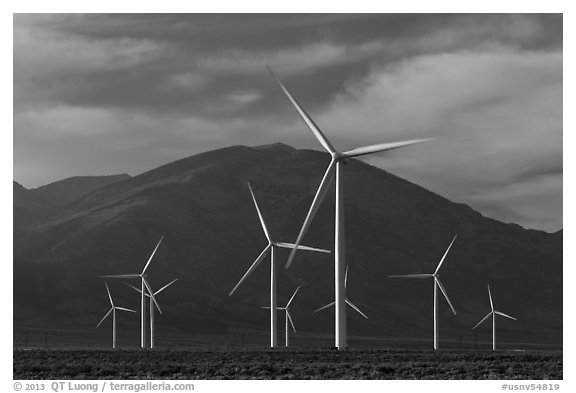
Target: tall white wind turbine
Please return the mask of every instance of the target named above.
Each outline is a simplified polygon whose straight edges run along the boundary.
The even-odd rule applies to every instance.
[[[248,183],[249,189],[260,220],[261,225],[268,242],[268,244],[239,281],[234,288],[230,291],[229,296],[233,294],[247,277],[253,272],[264,259],[270,251],[271,255],[270,272],[270,326],[271,338],[270,347],[277,347],[277,324],[276,317],[277,313],[276,300],[276,254],[278,248],[287,248],[292,249],[296,245],[289,243],[279,242],[272,239],[269,232],[251,187]],[[310,251],[329,253],[331,251],[322,249],[305,246],[299,246],[300,249]]]
[[[355,305],[349,300],[347,296],[345,296],[345,303],[357,312],[366,319],[368,319],[368,316],[364,313]],[[314,311],[314,313],[318,312],[322,310],[326,309],[335,305],[335,301],[321,307]],[[347,287],[348,269],[348,265],[346,268],[345,277],[345,282],[344,286],[346,290]]]
[[[297,111],[310,131],[332,158],[321,181],[307,215],[285,267],[289,268],[293,261],[296,251],[301,248],[300,244],[306,232],[323,200],[334,177],[336,177],[335,230],[335,278],[335,346],[341,350],[347,348],[346,335],[346,315],[344,285],[345,250],[344,237],[344,215],[342,165],[346,159],[400,148],[433,140],[429,138],[379,144],[366,146],[343,152],[337,151],[308,114],[304,110],[275,74],[271,67],[267,65],[269,71]]]
[[[494,352],[496,349],[496,314],[513,320],[518,320],[511,316],[495,310],[494,307],[493,300],[491,294],[490,287],[488,284],[488,292],[490,301],[491,311],[477,324],[473,327],[473,331],[491,316],[493,319],[492,323],[493,329],[493,335],[492,346]]]
[[[440,280],[438,272],[448,253],[456,239],[458,235],[455,235],[436,268],[434,273],[428,274],[421,274],[399,275],[390,275],[389,277],[417,278],[430,278],[430,277],[434,279],[434,349],[437,350],[439,346],[438,335],[438,292],[437,290],[439,287],[454,315],[456,315],[456,312],[452,304],[449,299],[446,291]]]
[[[115,306],[112,299],[109,289],[107,284],[105,283],[106,288],[110,302],[111,306],[109,310],[100,321],[96,326],[97,329],[109,315],[112,314],[112,348],[115,349],[116,347],[116,310],[131,312],[135,312],[137,311],[121,307]]]
[[[150,310],[149,308],[150,320],[150,348],[155,348],[154,317],[154,311],[155,303],[151,301],[149,302]],[[159,294],[179,279],[175,279],[170,282],[155,292],[154,291],[154,296],[157,296]],[[133,289],[141,294],[141,289],[138,288],[128,283],[124,283]],[[145,295],[146,297],[150,297],[150,294],[146,292]]]
[[[297,293],[300,288],[300,285],[295,291],[290,299],[287,303],[285,307],[279,307],[276,309],[280,310],[284,310],[285,312],[285,346],[288,347],[289,345],[289,322],[294,332],[296,332],[296,331],[289,309],[290,305],[295,297]],[[270,307],[261,307],[265,309],[270,309]]]
[[[145,307],[146,301],[145,297],[146,289],[148,292],[152,300],[156,305],[160,314],[162,312],[153,294],[153,292],[146,278],[146,272],[159,246],[163,239],[163,236],[162,236],[153,251],[148,260],[141,273],[137,274],[108,275],[101,276],[99,277],[106,278],[124,279],[129,278],[141,278],[141,348],[145,348],[146,344],[145,329],[145,314],[146,312]]]

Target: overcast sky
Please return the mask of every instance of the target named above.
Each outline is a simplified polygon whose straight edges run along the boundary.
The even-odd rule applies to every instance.
[[[14,179],[30,189],[69,176],[126,173],[134,175],[186,156],[236,144],[252,146],[282,141],[295,147],[322,150],[263,67],[269,62],[337,149],[349,149],[365,145],[420,137],[443,136],[443,140],[384,155],[373,155],[364,160],[421,185],[456,202],[467,203],[487,216],[526,227],[554,231],[562,227],[562,16],[554,15],[249,15],[128,15],[14,15]]]

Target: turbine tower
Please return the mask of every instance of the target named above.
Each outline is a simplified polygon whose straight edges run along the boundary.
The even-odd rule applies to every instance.
[[[98,276],[104,278],[126,279],[127,278],[141,278],[141,348],[145,348],[146,344],[145,329],[145,294],[147,290],[152,300],[156,305],[161,315],[163,313],[157,303],[149,284],[146,279],[146,271],[150,264],[159,246],[163,239],[163,236],[162,236],[153,251],[148,260],[141,273],[137,274],[108,275]]]
[[[436,268],[435,273],[427,274],[421,274],[399,275],[390,275],[389,277],[417,278],[428,278],[432,277],[434,280],[434,348],[436,351],[439,347],[438,334],[438,292],[437,290],[439,287],[454,315],[456,315],[456,312],[448,297],[447,293],[445,289],[440,280],[438,272],[448,253],[456,239],[458,235],[455,235]]]
[[[300,285],[295,291],[285,307],[280,307],[276,309],[280,310],[284,310],[285,312],[285,346],[289,348],[289,326],[288,324],[290,323],[292,328],[295,333],[297,331],[296,330],[292,319],[289,310],[290,305],[296,295],[296,294],[300,288]],[[271,307],[261,307],[264,309],[268,309]]]
[[[492,346],[494,352],[496,349],[496,315],[500,315],[513,320],[517,320],[517,319],[509,315],[503,313],[494,309],[493,300],[491,294],[490,287],[488,284],[488,292],[490,301],[491,311],[477,324],[473,327],[473,331],[492,315],[493,321],[492,320],[493,331],[493,335]]]
[[[342,165],[346,159],[404,147],[433,140],[429,138],[380,144],[366,146],[343,152],[336,150],[314,122],[283,84],[268,64],[267,67],[269,72],[300,115],[305,124],[314,136],[331,156],[331,160],[321,181],[302,227],[296,241],[295,246],[290,254],[285,267],[289,268],[293,261],[296,251],[301,248],[300,244],[320,205],[323,200],[334,177],[336,177],[335,230],[335,245],[334,249],[335,255],[334,268],[335,274],[334,278],[335,282],[335,346],[340,350],[347,348],[346,335],[346,317],[344,279],[345,253],[344,222],[344,198],[342,171]]]
[[[151,301],[149,302],[150,310],[149,308],[150,320],[150,348],[155,348],[154,321],[154,309],[155,303]],[[154,296],[156,296],[171,285],[179,279],[175,279],[170,282],[155,292],[154,291]],[[137,288],[130,284],[125,282],[125,284],[133,289],[141,294],[141,289]],[[151,296],[146,291],[145,296],[149,298]]]
[[[348,305],[366,319],[368,319],[367,315],[364,313],[355,305],[349,300],[347,296],[345,296],[345,303]],[[314,313],[315,313],[328,308],[335,305],[335,301],[321,307],[314,311]],[[348,266],[346,268],[345,279],[345,283],[344,285],[346,290],[347,286],[348,270]]]
[[[106,288],[110,302],[111,306],[110,310],[108,311],[96,326],[97,329],[109,315],[112,314],[112,348],[115,349],[116,347],[116,310],[131,312],[137,312],[130,309],[115,306],[112,299],[109,289],[107,284],[105,283]]]
[[[239,281],[234,288],[229,292],[229,297],[235,292],[241,284],[258,266],[270,251],[271,255],[270,272],[270,332],[271,336],[270,347],[277,347],[277,322],[276,317],[277,313],[276,300],[276,256],[278,248],[287,248],[291,249],[296,246],[290,243],[280,242],[273,240],[269,232],[253,192],[249,183],[248,186],[263,230],[268,242],[268,244]],[[305,246],[299,246],[302,250],[329,253],[331,251],[322,249]]]

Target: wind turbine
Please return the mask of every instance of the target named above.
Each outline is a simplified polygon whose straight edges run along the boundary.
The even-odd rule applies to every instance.
[[[154,348],[154,310],[155,302],[150,301],[149,305],[150,305],[149,313],[150,315],[150,348]],[[170,282],[155,292],[154,291],[154,296],[156,296],[179,279],[175,279]],[[141,289],[137,288],[129,283],[124,283],[133,289],[141,294]],[[150,297],[149,293],[145,293],[145,297]]]
[[[126,311],[135,313],[136,311],[129,309],[115,306],[112,299],[109,289],[106,283],[105,284],[106,288],[110,302],[111,306],[110,310],[108,311],[96,326],[97,329],[109,315],[112,314],[112,348],[115,349],[116,347],[116,310]]]
[[[259,217],[261,225],[268,242],[268,244],[239,281],[234,288],[230,291],[229,296],[231,296],[238,288],[241,284],[258,266],[270,251],[271,255],[270,282],[270,326],[271,338],[270,347],[277,347],[277,328],[276,313],[277,309],[276,304],[276,255],[278,247],[292,249],[296,245],[289,243],[279,242],[272,239],[266,225],[262,214],[260,210],[250,184],[248,184],[249,189]],[[305,246],[299,246],[302,250],[329,253],[331,251],[322,249]]]
[[[289,345],[289,327],[288,323],[290,322],[292,328],[295,333],[296,331],[293,321],[289,312],[289,308],[291,303],[296,295],[296,294],[300,288],[300,285],[295,291],[285,307],[280,307],[276,309],[280,310],[284,310],[285,312],[285,346],[288,347]],[[264,309],[268,309],[271,307],[261,307]]]
[[[141,278],[141,348],[145,348],[146,344],[145,331],[145,294],[146,288],[152,300],[156,305],[160,314],[163,314],[154,296],[149,284],[146,279],[146,271],[150,264],[159,246],[163,239],[163,236],[162,236],[153,251],[148,260],[141,273],[137,274],[108,275],[99,276],[102,278],[114,278],[118,279],[135,278]]]
[[[496,314],[513,320],[517,320],[517,319],[494,309],[493,300],[491,294],[490,287],[488,284],[488,292],[490,301],[491,311],[477,324],[473,327],[473,331],[475,329],[491,316],[493,317],[492,326],[493,324],[493,339],[492,346],[494,352],[496,349]]]
[[[456,234],[447,248],[434,273],[428,274],[421,274],[399,275],[390,275],[389,277],[419,278],[427,278],[432,277],[434,280],[434,349],[437,350],[439,346],[438,337],[438,299],[437,290],[439,287],[454,315],[456,315],[456,312],[448,297],[447,293],[445,289],[440,280],[438,272],[448,253],[451,248],[457,237],[457,234]]]
[[[347,304],[353,309],[366,319],[368,319],[367,315],[364,313],[355,305],[349,300],[347,296],[345,296],[345,303]],[[315,313],[328,308],[335,305],[335,301],[321,307],[314,311],[314,313]],[[348,270],[348,265],[346,268],[344,288],[345,286],[345,290],[347,286]]]
[[[331,156],[331,160],[322,179],[296,241],[295,246],[291,252],[285,267],[289,268],[293,261],[296,251],[301,248],[300,244],[319,207],[323,200],[335,175],[336,178],[335,191],[336,195],[335,212],[335,245],[334,249],[335,255],[335,304],[336,308],[335,317],[335,346],[341,350],[347,348],[346,335],[346,317],[344,279],[345,253],[344,234],[344,215],[342,165],[346,159],[399,148],[434,140],[430,138],[380,144],[366,146],[343,152],[336,150],[314,122],[283,84],[268,64],[268,70],[279,86],[294,106],[306,125],[314,136]]]

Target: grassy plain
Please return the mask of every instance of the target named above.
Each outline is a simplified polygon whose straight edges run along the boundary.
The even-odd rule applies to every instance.
[[[213,348],[209,349],[155,350],[129,350],[91,349],[87,350],[41,349],[15,349],[13,353],[13,379],[249,379],[505,379],[554,380],[563,378],[563,362],[562,351],[498,351],[442,350],[435,352],[431,350],[369,349],[354,349],[339,351],[323,348],[261,350],[241,348]]]

